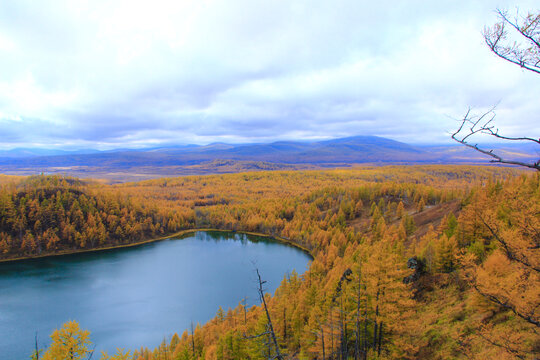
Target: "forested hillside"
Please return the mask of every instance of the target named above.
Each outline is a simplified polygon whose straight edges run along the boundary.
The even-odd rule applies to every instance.
[[[539,351],[540,255],[540,175],[503,168],[444,166],[417,166],[413,167],[369,167],[346,170],[290,172],[266,172],[153,180],[111,186],[58,177],[41,177],[21,179],[3,178],[0,202],[3,258],[128,243],[189,228],[207,228],[264,233],[298,245],[310,251],[315,259],[304,275],[292,274],[285,278],[276,293],[265,297],[278,347],[272,345],[265,308],[243,306],[219,312],[213,320],[167,340],[157,349],[139,349],[126,355],[101,358],[132,359],[364,359],[535,358]],[[88,226],[92,219],[97,226]],[[90,230],[102,228],[95,234]]]
[[[5,182],[0,191],[0,258],[36,256],[119,245],[142,240],[167,232],[168,219],[164,214],[160,214],[156,208],[139,203],[135,203],[119,192],[105,194],[99,191],[99,187],[88,185],[77,179],[54,176],[32,176],[17,182]]]

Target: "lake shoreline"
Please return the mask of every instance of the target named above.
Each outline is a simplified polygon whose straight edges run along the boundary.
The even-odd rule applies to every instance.
[[[273,239],[279,242],[292,246],[301,250],[310,256],[313,261],[314,257],[310,250],[298,244],[291,240],[277,236],[268,235],[268,234],[254,232],[229,230],[210,228],[201,228],[199,229],[186,229],[172,234],[144,240],[132,243],[89,249],[83,249],[65,250],[54,253],[43,254],[35,256],[28,256],[5,259],[0,259],[0,264],[5,263],[27,260],[38,259],[76,254],[104,251],[126,248],[139,246],[151,243],[165,240],[177,237],[181,237],[201,231],[207,232],[211,232],[213,231],[218,232],[235,233],[251,235]]]
[[[3,358],[16,359],[28,358],[35,344],[35,333],[48,334],[70,320],[76,319],[82,329],[89,329],[97,353],[104,351],[114,353],[116,348],[134,349],[159,347],[164,338],[190,327],[190,323],[205,324],[216,316],[220,306],[224,309],[235,309],[243,300],[249,308],[260,305],[255,283],[254,266],[261,270],[267,283],[265,290],[273,295],[286,277],[304,275],[311,263],[311,256],[300,249],[267,237],[224,231],[199,231],[195,229],[178,232],[168,240],[123,249],[25,260],[0,264],[1,312],[0,333],[3,337],[0,347]],[[39,346],[45,349],[50,343],[50,338],[41,336]],[[157,236],[153,240],[169,237]]]

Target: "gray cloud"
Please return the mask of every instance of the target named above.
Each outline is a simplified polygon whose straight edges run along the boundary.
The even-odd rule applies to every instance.
[[[538,123],[540,84],[534,76],[496,58],[484,45],[481,33],[483,26],[495,22],[492,1],[460,2],[446,0],[437,2],[413,1],[297,1],[217,0],[205,2],[157,1],[146,3],[119,1],[41,1],[4,2],[0,4],[0,119],[1,148],[37,144],[70,147],[122,147],[177,143],[237,142],[303,138],[323,138],[362,134],[381,135],[404,141],[425,142],[446,141],[455,124],[451,117],[460,117],[470,105],[481,110],[499,102],[497,124],[511,135],[540,131]],[[534,9],[534,1],[519,1],[520,9]],[[514,7],[516,2],[502,1],[499,6]]]

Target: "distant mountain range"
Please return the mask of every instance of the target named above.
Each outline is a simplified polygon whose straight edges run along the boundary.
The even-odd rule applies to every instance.
[[[98,150],[89,149],[85,150],[75,150],[71,151],[63,150],[52,149],[32,148],[15,148],[8,150],[0,150],[0,158],[25,158],[29,157],[52,156],[62,155],[79,154],[87,154],[96,153],[100,151]]]
[[[313,168],[342,166],[365,163],[386,164],[455,163],[467,162],[472,163],[487,162],[486,157],[475,151],[459,145],[451,146],[415,146],[381,137],[371,136],[355,136],[331,140],[307,142],[297,141],[280,141],[272,143],[250,144],[237,144],[215,143],[203,146],[191,145],[147,149],[99,151],[93,150],[65,151],[41,149],[17,149],[6,151],[0,151],[0,172],[14,174],[26,174],[39,172],[71,174],[77,176],[93,176],[114,173],[124,173],[153,174],[148,177],[231,172],[267,169]],[[509,157],[525,160],[539,158],[533,146],[519,146],[512,144],[498,146],[498,151]]]

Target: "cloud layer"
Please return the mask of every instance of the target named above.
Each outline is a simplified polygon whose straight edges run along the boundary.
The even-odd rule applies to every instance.
[[[469,106],[482,110],[499,102],[497,125],[509,135],[540,134],[540,78],[495,57],[483,43],[481,28],[496,21],[493,2],[417,1],[273,1],[245,0],[171,1],[95,1],[29,1],[1,2],[0,8],[0,147],[35,146],[76,148],[85,147],[105,148],[212,142],[217,141],[244,142],[337,137],[353,135],[378,135],[413,143],[432,143],[448,140],[447,132],[456,128],[456,120]],[[532,1],[523,1],[518,4],[523,11],[535,8]],[[497,5],[513,9],[517,3],[507,1]]]

